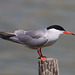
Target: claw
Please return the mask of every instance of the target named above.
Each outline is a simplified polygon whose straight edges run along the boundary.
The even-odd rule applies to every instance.
[[[47,57],[43,56],[39,58],[42,60],[45,60],[46,58]]]
[[[42,55],[41,48],[37,50],[38,53],[40,57],[39,58],[39,59],[44,60],[46,59],[46,57]]]

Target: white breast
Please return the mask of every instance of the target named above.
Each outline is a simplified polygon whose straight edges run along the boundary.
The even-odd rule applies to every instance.
[[[62,31],[61,31],[54,29],[50,29],[50,31],[49,29],[45,35],[48,40],[46,44],[45,43],[44,47],[53,45],[58,39],[60,35],[61,33],[62,35]]]

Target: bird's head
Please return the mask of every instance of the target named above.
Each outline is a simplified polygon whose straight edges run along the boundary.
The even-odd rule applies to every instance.
[[[67,31],[62,27],[58,25],[52,25],[48,27],[47,26],[47,30],[48,30],[55,34],[60,34],[58,35],[63,34],[75,35],[75,34],[71,33],[72,32]]]

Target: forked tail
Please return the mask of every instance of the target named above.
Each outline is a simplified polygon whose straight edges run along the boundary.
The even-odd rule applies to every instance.
[[[0,31],[0,38],[4,39],[5,40],[11,41],[16,43],[23,44],[16,36],[14,33],[4,32]]]
[[[13,33],[4,32],[0,31],[0,38],[7,40],[11,39],[9,38],[15,36]]]

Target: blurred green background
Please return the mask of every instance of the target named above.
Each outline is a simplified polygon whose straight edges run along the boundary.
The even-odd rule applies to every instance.
[[[67,30],[75,33],[75,0],[0,0],[0,31],[4,31],[13,32],[18,29],[22,29],[26,30],[42,28],[47,27],[50,25],[54,24],[58,24],[62,26]],[[38,75],[38,55],[36,51],[34,50],[29,49],[24,47],[24,46],[11,42],[0,39],[0,75]],[[42,50],[43,54],[47,56],[48,57],[52,57],[57,58],[59,62],[60,74],[61,75],[75,75],[75,38],[74,36],[66,35],[61,35],[59,41],[58,39],[57,43],[50,47],[45,48]]]

